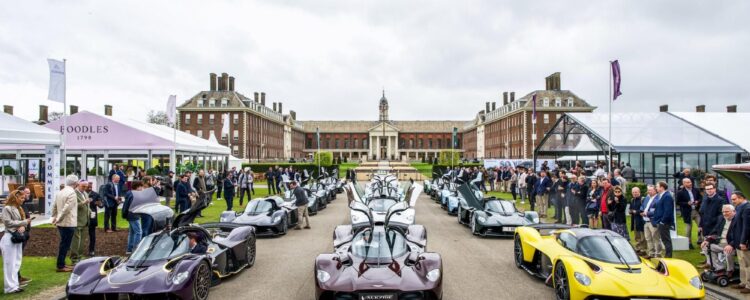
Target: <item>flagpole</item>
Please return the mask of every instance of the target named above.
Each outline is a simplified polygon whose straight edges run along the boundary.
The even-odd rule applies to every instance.
[[[609,162],[607,170],[611,173],[612,171],[612,140],[612,104],[613,100],[612,85],[612,79],[613,74],[612,69],[612,62],[610,62],[609,79],[609,93],[608,97],[609,103],[609,121],[608,136],[609,158]]]
[[[63,97],[64,101],[63,100],[64,105],[63,116],[63,131],[61,136],[62,142],[63,171],[63,176],[67,176],[67,155],[65,139],[67,128],[67,98],[66,96],[67,92],[66,81],[67,73],[66,60],[64,57],[63,61],[64,79],[64,93]]]

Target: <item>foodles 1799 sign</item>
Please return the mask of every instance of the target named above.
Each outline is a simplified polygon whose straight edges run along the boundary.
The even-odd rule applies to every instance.
[[[59,131],[64,134],[69,135],[73,135],[75,140],[92,140],[92,135],[105,134],[109,133],[109,126],[105,125],[70,125],[68,126],[60,126]]]

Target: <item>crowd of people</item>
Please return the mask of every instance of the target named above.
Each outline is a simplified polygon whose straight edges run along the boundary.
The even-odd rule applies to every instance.
[[[690,169],[686,169],[673,175],[676,179],[678,186],[673,192],[665,181],[647,184],[644,192],[637,186],[631,186],[628,196],[628,183],[637,181],[635,170],[628,164],[620,165],[610,173],[604,170],[605,164],[599,163],[596,170],[588,175],[579,162],[569,169],[557,168],[553,172],[544,164],[538,172],[522,166],[493,168],[473,167],[458,167],[450,172],[465,182],[469,182],[484,191],[510,192],[514,202],[520,198],[522,204],[529,200],[531,209],[537,211],[541,218],[546,218],[551,206],[554,222],[572,225],[586,225],[590,228],[599,228],[612,230],[628,240],[633,239],[634,247],[639,255],[648,258],[673,257],[673,247],[670,232],[676,228],[676,217],[681,218],[684,224],[684,232],[678,232],[688,238],[689,249],[693,250],[698,245],[706,260],[697,267],[712,270],[718,274],[724,274],[731,278],[735,271],[735,261],[739,261],[740,283],[732,287],[745,294],[750,294],[750,207],[743,192],[736,191],[729,193],[719,189],[717,175],[707,173],[700,179],[694,178]],[[691,237],[697,231],[697,242]]]

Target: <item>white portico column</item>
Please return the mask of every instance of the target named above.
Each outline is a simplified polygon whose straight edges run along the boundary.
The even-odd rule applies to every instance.
[[[375,141],[374,146],[375,144],[375,150],[374,152],[376,156],[376,160],[381,160],[381,149],[380,138],[377,136],[374,137]]]

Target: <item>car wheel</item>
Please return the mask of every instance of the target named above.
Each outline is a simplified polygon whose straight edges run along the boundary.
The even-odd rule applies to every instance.
[[[289,226],[288,221],[287,222],[288,218],[286,217],[284,217],[281,221],[282,224],[281,229],[280,235],[285,235],[287,234],[287,230]]]
[[[476,218],[477,217],[473,216],[471,218],[471,230],[472,234],[476,235],[480,234],[477,232],[476,225]]]
[[[457,219],[459,224],[462,224],[461,215],[461,208],[460,205],[457,209]]]
[[[207,263],[203,262],[196,268],[194,275],[192,291],[193,289],[193,299],[203,300],[208,299],[209,291],[211,283],[211,272]]]
[[[521,240],[520,238],[517,234],[514,239],[514,254],[516,267],[521,268],[522,268],[524,262],[523,261],[523,250]]]
[[[567,272],[563,263],[559,262],[555,268],[554,277],[554,285],[556,297],[557,300],[567,300],[571,299],[570,294],[570,285],[569,287]]]
[[[255,261],[256,255],[256,241],[254,237],[251,241],[249,239],[246,243],[246,254],[247,266],[248,268],[253,266]]]

